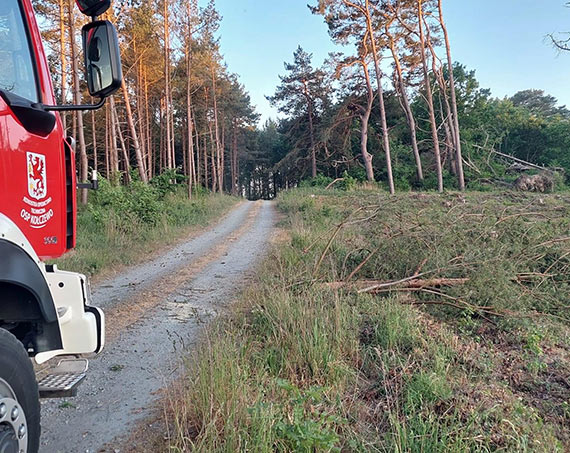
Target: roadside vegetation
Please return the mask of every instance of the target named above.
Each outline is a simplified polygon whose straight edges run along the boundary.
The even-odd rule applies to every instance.
[[[171,388],[166,401],[170,451],[333,452],[401,452],[504,451],[561,452],[570,450],[570,291],[569,194],[477,193],[409,193],[392,197],[376,190],[340,191],[306,187],[281,194],[278,204],[283,214],[282,233],[256,284],[244,293],[239,311],[209,328],[204,342],[187,362],[187,376]]]
[[[194,191],[191,201],[188,197],[188,187],[175,172],[167,172],[155,178],[148,185],[134,179],[129,186],[113,184],[105,179],[101,180],[99,190],[92,193],[88,204],[79,210],[77,222],[78,237],[76,250],[55,262],[63,269],[70,269],[90,275],[94,275],[112,270],[118,267],[135,263],[147,258],[149,254],[188,235],[192,231],[216,221],[238,202],[238,198],[222,194],[213,194],[205,189]],[[178,178],[178,184],[171,184]]]

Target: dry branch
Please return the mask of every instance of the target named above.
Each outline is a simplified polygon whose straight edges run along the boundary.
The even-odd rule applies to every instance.
[[[345,178],[338,178],[336,179],[328,185],[326,186],[325,190],[327,190],[331,188],[337,183],[343,181],[344,181]]]
[[[500,219],[493,225],[496,226],[508,220],[524,216],[536,216],[544,218],[548,218],[546,215],[540,212],[522,212],[524,213],[519,213],[507,216]]]
[[[326,287],[330,289],[355,288],[358,293],[372,293],[406,284],[405,287],[400,288],[400,290],[425,288],[430,287],[440,287],[445,286],[450,287],[464,284],[468,282],[469,278],[446,278],[418,279],[416,275],[409,278],[391,282],[367,280],[361,280],[350,283],[341,281],[326,283]]]
[[[562,237],[564,238],[559,238],[543,242],[532,247],[533,249],[548,245],[549,245],[562,242],[570,241],[570,237]]]
[[[377,247],[376,249],[369,253],[369,255],[356,267],[346,279],[347,282],[351,280],[370,260],[380,249],[380,247]]]

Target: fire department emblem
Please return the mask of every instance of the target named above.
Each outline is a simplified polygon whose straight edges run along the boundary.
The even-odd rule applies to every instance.
[[[46,162],[45,156],[39,154],[28,152],[27,155],[28,190],[30,197],[37,200],[41,200],[47,196],[47,185]]]

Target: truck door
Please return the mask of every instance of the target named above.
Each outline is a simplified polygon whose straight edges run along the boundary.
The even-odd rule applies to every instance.
[[[62,127],[59,115],[46,111],[41,107],[42,103],[50,104],[54,102],[53,91],[39,32],[29,0],[0,0],[0,212],[10,218],[26,236],[39,256],[43,258],[54,258],[62,255],[71,244],[69,240],[70,230],[73,243],[75,225],[72,214],[75,202],[71,188],[73,181],[73,158],[71,150],[67,150],[67,173],[65,147]]]

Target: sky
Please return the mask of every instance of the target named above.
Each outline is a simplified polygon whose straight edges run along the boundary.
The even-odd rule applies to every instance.
[[[529,88],[542,89],[559,99],[560,103],[570,106],[570,53],[558,53],[545,36],[552,33],[570,30],[570,8],[564,8],[565,0],[444,0],[444,12],[450,36],[453,59],[476,71],[476,76],[482,87],[491,89],[493,96],[501,98]],[[321,16],[312,16],[306,5],[317,0],[216,0],[217,7],[223,18],[220,29],[221,50],[230,71],[238,74],[263,121],[279,115],[264,97],[273,94],[279,82],[279,74],[284,74],[284,62],[293,60],[293,51],[300,45],[314,56],[314,66],[320,66],[330,51],[339,50],[331,42]]]

